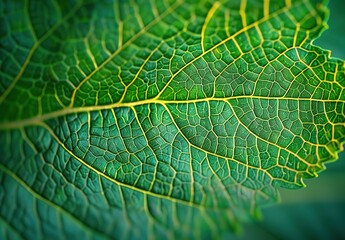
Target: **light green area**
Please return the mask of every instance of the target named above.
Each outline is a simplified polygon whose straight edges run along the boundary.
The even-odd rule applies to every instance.
[[[345,66],[342,60],[328,58],[328,52],[310,44],[324,28],[327,10],[321,1],[155,1],[146,1],[54,1],[47,3],[32,1],[3,1],[0,7],[1,18],[4,26],[1,30],[0,141],[0,203],[0,236],[18,238],[114,238],[118,239],[165,238],[218,238],[237,230],[240,223],[259,215],[259,207],[277,201],[277,187],[296,188],[303,186],[302,177],[311,178],[324,168],[323,163],[334,160],[345,138]]]

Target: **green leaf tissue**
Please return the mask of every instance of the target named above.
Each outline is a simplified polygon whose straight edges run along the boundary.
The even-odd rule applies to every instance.
[[[22,0],[1,0],[0,9],[0,239],[216,239],[235,234],[242,224],[258,217],[261,207],[278,201],[278,187],[299,188],[304,186],[303,179],[315,177],[325,168],[324,163],[336,160],[345,140],[345,65],[343,60],[330,57],[330,52],[311,44],[327,26],[328,12],[326,2],[321,0],[176,0],[82,0],[44,1]]]

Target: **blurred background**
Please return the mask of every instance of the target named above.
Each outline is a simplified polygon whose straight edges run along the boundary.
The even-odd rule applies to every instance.
[[[296,240],[303,239],[345,239],[345,153],[344,151],[339,154],[339,159],[335,162],[326,164],[327,169],[319,174],[319,178],[305,180],[306,188],[298,190],[294,190],[280,189],[282,203],[273,206],[267,207],[262,210],[262,219],[252,224],[245,225],[242,230],[244,234],[238,239],[263,239],[267,240],[274,239],[291,239]],[[330,11],[330,16],[328,21],[329,29],[323,32],[322,36],[313,42],[314,44],[332,51],[332,57],[345,59],[345,0],[330,0],[328,4]]]

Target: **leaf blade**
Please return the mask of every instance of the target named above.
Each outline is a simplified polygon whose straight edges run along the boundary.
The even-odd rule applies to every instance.
[[[81,3],[76,15],[50,30],[46,38],[34,49],[35,53],[29,56],[30,63],[22,65],[25,69],[2,96],[1,111],[7,113],[0,122],[2,152],[6,153],[1,162],[2,168],[19,179],[71,215],[109,237],[119,232],[126,238],[155,235],[173,237],[217,237],[237,223],[257,213],[258,205],[277,200],[277,186],[292,187],[303,186],[302,177],[311,177],[324,168],[323,163],[334,160],[345,138],[344,94],[344,62],[328,58],[328,53],[309,44],[323,30],[326,11],[323,6],[301,1],[252,2],[258,6],[252,10],[246,1],[227,3],[223,2],[207,3],[197,15],[197,2],[188,1],[148,8],[135,2],[103,5],[94,3]],[[44,169],[51,169],[51,174],[58,177],[54,186],[45,186],[50,179]],[[61,190],[66,202],[58,198],[56,193],[46,193],[47,189],[64,189],[65,184],[68,190]],[[111,216],[126,219],[125,223],[111,220]],[[146,19],[138,13],[141,8],[150,16]],[[113,228],[105,228],[103,223],[110,221]],[[115,29],[107,27],[108,22],[115,24]],[[25,168],[34,175],[28,178]],[[104,40],[104,34],[114,41]],[[108,214],[99,214],[100,209],[104,210]],[[136,225],[142,226],[137,229],[129,229]],[[223,22],[228,19],[228,28]],[[48,49],[53,53],[44,53]]]

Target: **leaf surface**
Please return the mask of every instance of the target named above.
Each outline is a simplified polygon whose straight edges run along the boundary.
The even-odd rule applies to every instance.
[[[2,235],[23,238],[39,237],[128,238],[200,238],[219,237],[231,228],[236,229],[238,223],[257,215],[259,206],[277,201],[277,186],[296,188],[303,186],[302,178],[315,177],[326,162],[335,160],[345,138],[345,67],[343,61],[329,58],[329,53],[310,44],[326,27],[327,10],[321,1],[163,1],[61,1],[41,4],[31,1],[5,1],[0,12],[5,26],[1,29],[0,146],[1,211]]]

